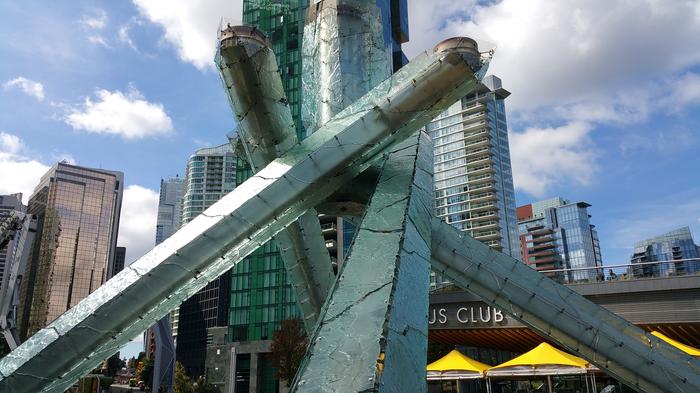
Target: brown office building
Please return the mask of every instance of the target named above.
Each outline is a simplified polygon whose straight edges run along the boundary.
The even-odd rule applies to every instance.
[[[104,283],[113,273],[116,245],[123,192],[123,173],[82,167],[60,162],[53,166],[43,177],[29,200],[28,212],[37,216],[38,220],[37,234],[20,292],[20,305],[19,316],[20,334],[23,340],[47,325],[67,310],[74,306]]]

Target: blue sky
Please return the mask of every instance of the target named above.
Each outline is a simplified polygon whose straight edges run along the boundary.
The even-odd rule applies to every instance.
[[[405,47],[409,58],[449,36],[468,35],[496,44],[496,54],[491,68],[512,94],[507,100],[512,156],[518,205],[554,196],[591,203],[592,221],[598,228],[605,263],[626,263],[634,241],[682,226],[689,226],[700,242],[700,43],[700,3],[691,1],[669,5],[666,1],[510,0],[491,2],[437,0],[429,2],[409,0],[411,42]],[[81,165],[124,171],[127,186],[119,241],[129,248],[129,260],[138,257],[152,245],[159,179],[183,173],[187,157],[198,147],[226,142],[225,134],[236,126],[212,62],[217,25],[221,16],[240,20],[240,1],[228,0],[178,1],[138,0],[117,2],[109,1],[0,2],[0,171],[0,193],[23,191],[26,198],[42,173],[56,160],[67,159]]]

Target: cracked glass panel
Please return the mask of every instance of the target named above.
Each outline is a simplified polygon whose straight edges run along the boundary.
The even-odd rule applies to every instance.
[[[311,340],[309,349],[296,378],[292,392],[306,392],[384,391],[386,387],[394,391],[415,391],[417,387],[425,385],[425,372],[427,341],[428,288],[430,265],[430,221],[432,205],[432,145],[427,134],[419,132],[398,145],[390,152],[383,166],[373,195],[367,207],[348,258],[340,273],[338,281],[324,309],[321,321]]]
[[[261,31],[248,27],[227,27],[221,34],[221,40],[216,58],[218,68],[237,121],[241,145],[254,172],[265,166],[297,143],[296,131],[282,83],[274,54],[267,39]],[[311,330],[315,324],[334,277],[330,259],[315,209],[309,209],[295,222],[291,224],[275,237],[307,331]]]
[[[62,392],[75,381],[209,282],[227,270],[300,216],[364,170],[385,153],[429,122],[435,116],[477,85],[470,61],[475,55],[473,48],[443,44],[434,53],[422,55],[343,111],[309,137],[272,162],[181,229],[87,297],[0,361],[0,391],[12,393]]]
[[[327,122],[336,114],[354,102],[387,78],[391,73],[391,53],[387,50],[383,36],[383,28],[380,17],[381,13],[375,2],[363,0],[322,0],[309,7],[303,35],[302,56],[302,121],[308,133],[312,133]]]
[[[432,259],[433,269],[443,274],[454,283],[480,296],[484,302],[505,312],[572,352],[584,358],[629,385],[643,391],[663,391],[692,392],[700,391],[700,361],[677,350],[636,326],[513,258],[493,249],[437,219],[433,219],[432,242]]]

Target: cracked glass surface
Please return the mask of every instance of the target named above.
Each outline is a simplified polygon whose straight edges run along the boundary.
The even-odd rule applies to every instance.
[[[296,131],[282,83],[274,54],[266,37],[258,30],[247,27],[229,27],[222,32],[216,63],[238,125],[240,142],[254,173],[288,150],[297,143]],[[327,295],[334,276],[331,263],[316,211],[310,208],[295,222],[291,224],[275,237],[307,331],[315,326],[321,306]]]
[[[310,7],[303,33],[302,56],[302,121],[308,133],[312,133],[327,122],[336,114],[364,95],[391,75],[391,54],[386,48],[383,36],[383,28],[380,18],[381,13],[375,2],[363,0],[324,0]]]
[[[459,286],[480,296],[484,302],[505,312],[572,352],[584,358],[629,385],[644,391],[666,391],[689,392],[700,392],[700,361],[677,350],[622,318],[509,256],[494,250],[437,219],[432,219],[432,264],[434,269]]]
[[[346,261],[324,310],[320,324],[311,339],[310,346],[292,388],[292,392],[399,391],[415,391],[417,387],[425,385],[425,370],[427,343],[428,288],[430,265],[430,221],[432,205],[432,146],[428,135],[418,132],[392,149],[386,160]]]
[[[301,215],[364,170],[387,151],[422,127],[458,99],[474,89],[478,83],[467,60],[474,55],[457,47],[446,47],[434,53],[422,55],[340,113],[304,141],[295,145],[281,157],[276,159],[165,241],[135,262],[0,361],[0,391],[11,393],[60,392],[201,288],[231,267]]]

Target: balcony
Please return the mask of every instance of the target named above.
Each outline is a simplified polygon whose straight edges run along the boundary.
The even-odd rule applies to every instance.
[[[500,231],[492,230],[490,231],[476,231],[472,232],[472,236],[477,240],[482,241],[500,239],[501,237]]]
[[[466,142],[464,147],[469,148],[488,146],[490,142],[489,138],[481,138],[473,141],[468,141],[467,144]]]
[[[493,202],[483,202],[481,203],[474,203],[470,204],[469,212],[475,212],[489,210],[494,209],[497,205]]]
[[[496,197],[495,193],[491,192],[486,192],[488,193],[482,193],[471,195],[470,196],[469,200],[473,202],[496,201]]]
[[[491,166],[492,158],[490,154],[482,154],[482,155],[466,161],[466,166],[470,175],[481,170],[486,169],[491,169]]]
[[[480,130],[475,131],[465,132],[463,133],[465,142],[466,141],[471,140],[479,136],[484,135],[488,135],[488,129],[485,128]]]

